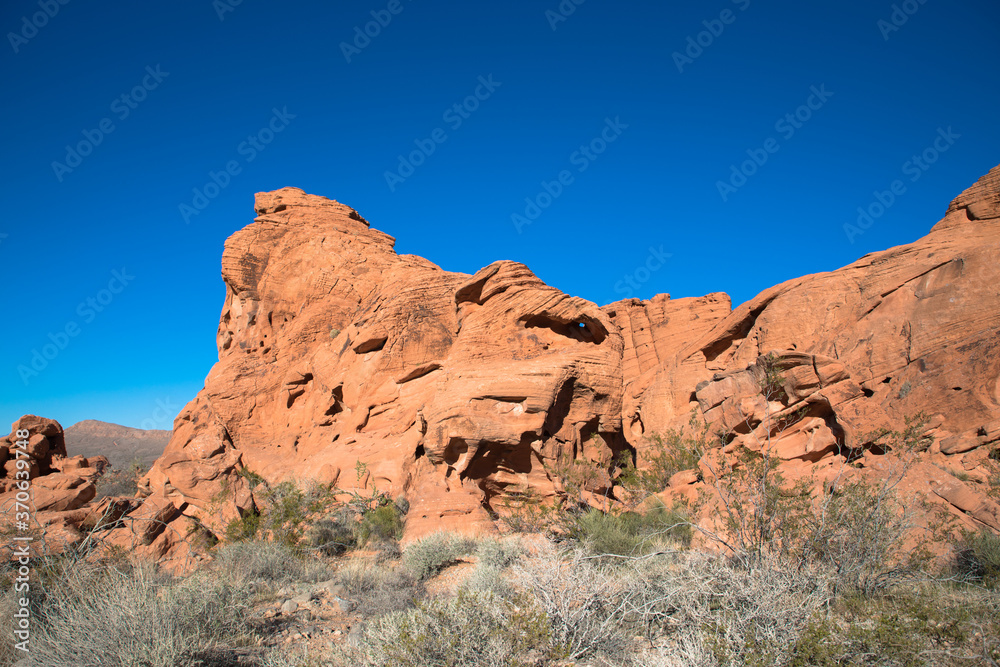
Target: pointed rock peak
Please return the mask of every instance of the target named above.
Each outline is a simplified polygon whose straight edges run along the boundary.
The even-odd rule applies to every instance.
[[[349,218],[361,223],[366,227],[371,226],[357,211],[350,207],[323,196],[307,194],[304,190],[294,187],[285,187],[274,191],[257,193],[255,197],[255,211],[260,216],[280,213],[295,208],[328,208],[340,211],[347,214]]]
[[[970,220],[984,220],[1000,218],[1000,166],[996,166],[952,201],[947,213],[951,213],[964,208]]]

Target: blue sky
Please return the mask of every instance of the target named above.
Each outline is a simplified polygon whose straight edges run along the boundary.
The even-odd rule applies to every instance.
[[[290,185],[343,201],[396,239],[398,252],[423,255],[446,269],[470,273],[500,258],[524,262],[549,284],[599,303],[666,292],[677,298],[726,290],[736,304],[785,279],[846,265],[866,253],[913,241],[927,232],[953,197],[1000,161],[1000,39],[1000,6],[994,0],[818,3],[721,0],[682,3],[551,0],[437,4],[418,0],[266,3],[261,0],[106,2],[11,0],[0,9],[0,73],[4,86],[2,186],[5,209],[0,230],[4,340],[0,379],[0,421],[7,423],[30,411],[70,424],[89,418],[163,429],[194,395],[216,359],[215,332],[224,294],[219,264],[224,239],[253,220],[253,193]],[[890,192],[899,192],[862,233],[844,232],[862,207],[879,214],[876,192]]]

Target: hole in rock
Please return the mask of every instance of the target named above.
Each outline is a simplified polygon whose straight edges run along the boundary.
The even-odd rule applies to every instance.
[[[869,398],[873,396],[874,395],[874,391],[868,388],[862,388],[862,389],[864,396]]]
[[[533,315],[524,320],[524,328],[546,328],[561,336],[582,342],[600,344],[606,338],[606,333],[600,323],[585,321],[577,321],[566,323],[553,318],[542,315]]]
[[[343,386],[339,386],[332,391],[332,402],[326,411],[324,412],[324,416],[335,416],[343,411]]]
[[[445,463],[450,466],[453,466],[459,459],[463,455],[468,451],[468,445],[462,438],[452,438],[444,450],[443,457]]]
[[[365,340],[359,343],[354,347],[354,351],[359,354],[362,354],[382,350],[387,342],[387,337],[382,336]]]

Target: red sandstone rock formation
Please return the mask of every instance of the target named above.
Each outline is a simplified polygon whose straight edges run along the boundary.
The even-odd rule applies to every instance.
[[[726,450],[761,443],[760,423],[774,413],[796,416],[781,434],[768,439],[787,474],[800,477],[838,468],[852,451],[871,472],[885,462],[863,435],[879,427],[900,428],[906,416],[923,411],[935,416],[930,434],[937,440],[900,488],[927,493],[967,524],[1000,528],[998,508],[983,492],[984,461],[996,453],[1000,436],[1000,262],[1000,167],[958,197],[929,235],[912,244],[872,254],[840,270],[787,281],[735,309],[725,294],[674,300],[665,295],[598,306],[545,285],[521,264],[497,261],[473,276],[448,272],[419,257],[395,254],[393,238],[373,229],[353,208],[291,188],[256,195],[257,220],[227,240],[222,265],[227,292],[217,338],[220,359],[206,380],[205,387],[178,417],[171,442],[143,483],[142,527],[114,538],[157,556],[176,553],[187,532],[199,522],[215,532],[260,502],[239,470],[246,467],[271,482],[315,480],[344,488],[379,489],[409,498],[408,539],[436,529],[492,530],[491,512],[512,484],[552,497],[560,488],[545,467],[559,456],[597,460],[631,449],[642,467],[650,434],[680,427],[694,414],[715,429],[731,432]],[[768,402],[759,390],[759,359],[773,350],[784,374],[782,397]],[[678,493],[703,483],[695,472],[677,477]],[[942,470],[957,467],[969,473],[968,483]],[[368,467],[360,481],[353,471],[358,460]]]
[[[104,457],[85,458],[81,456],[67,457],[63,429],[57,421],[27,414],[11,425],[11,433],[0,441],[0,458],[4,463],[3,476],[0,480],[0,525],[9,530],[16,528],[20,511],[26,513],[28,518],[17,532],[23,534],[36,533],[44,537],[51,549],[58,551],[83,539],[76,527],[92,512],[84,508],[96,495],[95,481],[108,463]],[[18,491],[28,492],[30,500],[18,507]]]
[[[647,358],[637,380],[626,382],[624,423],[632,426],[626,433],[642,455],[641,433],[680,427],[691,410],[720,430],[757,428],[766,406],[753,370],[761,356],[774,350],[780,356],[785,378],[785,401],[772,406],[774,415],[808,409],[802,421],[769,443],[793,476],[815,473],[799,464],[822,462],[827,468],[842,462],[839,452],[867,450],[864,435],[878,428],[903,429],[905,418],[923,412],[931,416],[930,431],[936,442],[899,488],[909,493],[923,492],[943,501],[969,528],[984,524],[1000,531],[1000,506],[983,495],[984,462],[1000,448],[1000,207],[1000,166],[957,197],[929,235],[911,244],[868,255],[843,269],[792,280],[772,288],[720,318],[704,299],[695,306],[708,313],[688,328],[686,340],[675,338],[665,345],[677,320],[652,301],[644,304],[633,299],[604,307],[621,331],[651,330],[640,341],[626,335],[626,355]],[[762,439],[762,433],[738,435],[735,445]],[[980,483],[966,483],[943,470],[957,470]]]

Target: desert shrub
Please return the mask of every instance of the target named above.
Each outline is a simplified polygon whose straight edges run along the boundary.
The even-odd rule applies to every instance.
[[[394,503],[390,501],[368,510],[362,514],[361,520],[356,529],[356,536],[358,544],[365,544],[373,540],[397,540],[402,536],[403,526],[402,514]]]
[[[549,478],[556,482],[561,495],[568,507],[587,506],[585,491],[605,496],[606,501],[610,499],[613,483],[610,474],[610,466],[612,459],[612,454],[598,435],[594,433],[595,449],[602,454],[599,460],[592,460],[585,458],[577,458],[571,454],[561,453],[551,461],[542,463]]]
[[[330,555],[336,555],[360,545],[371,544],[381,545],[380,550],[390,553],[396,548],[390,545],[401,536],[403,527],[402,513],[398,506],[377,490],[370,497],[354,493],[349,501],[343,504],[336,504],[334,491],[328,486],[313,484],[303,489],[290,482],[284,482],[255,493],[262,506],[261,510],[248,510],[225,527],[224,536],[228,542],[265,539],[302,549]],[[255,473],[241,472],[242,476],[260,485],[267,485]]]
[[[439,572],[445,567],[456,562],[459,557],[471,554],[476,546],[476,540],[452,533],[439,532],[428,536],[411,544],[404,550],[402,564],[417,580],[426,580]]]
[[[237,470],[237,475],[247,480],[248,483],[251,490],[262,484],[266,484],[266,480],[259,474],[244,467]]]
[[[492,564],[480,562],[460,585],[460,590],[478,593],[487,593],[503,597],[510,597],[516,594],[516,589],[511,583],[508,577],[503,569]]]
[[[330,577],[330,570],[323,562],[283,543],[256,540],[236,542],[219,546],[215,552],[213,566],[216,571],[222,573],[233,581],[247,583],[262,581],[270,585],[279,585],[295,581],[321,581]]]
[[[126,469],[118,470],[111,468],[105,471],[96,481],[96,493],[95,500],[113,496],[124,497],[133,497],[137,493],[139,479],[148,471],[139,459],[134,459]]]
[[[772,454],[773,440],[801,415],[794,413],[778,418],[767,417],[753,432],[757,451],[741,447],[732,458],[705,462],[713,476],[710,490],[701,497],[703,507],[716,505],[723,529],[715,533],[699,525],[698,530],[721,544],[727,551],[744,559],[785,559],[796,567],[815,565],[834,568],[838,589],[872,595],[900,581],[915,576],[931,558],[922,542],[914,549],[904,548],[904,539],[912,536],[912,508],[901,500],[895,489],[916,459],[916,453],[929,446],[925,430],[926,419],[920,415],[906,420],[906,427],[900,431],[881,430],[858,439],[885,452],[893,452],[893,458],[877,482],[835,480],[817,500],[807,479],[790,485],[782,476],[777,458]],[[850,452],[843,452],[841,475],[850,471]]]
[[[592,509],[578,517],[574,524],[573,537],[581,542],[591,553],[598,554],[629,555],[642,555],[639,551],[640,541],[638,534],[638,515],[631,512],[616,514],[607,513]]]
[[[492,594],[503,597],[513,597],[517,592],[510,579],[507,569],[527,555],[526,548],[518,536],[509,536],[500,538],[492,537],[480,538],[476,544],[474,553],[478,560],[476,566],[461,584],[461,588],[469,591]]]
[[[265,507],[262,517],[260,528],[277,541],[292,545],[298,544],[303,535],[304,527],[309,517],[329,506],[333,499],[333,495],[328,488],[315,485],[303,490],[291,482],[284,482],[265,491],[262,496]]]
[[[385,563],[391,561],[399,560],[402,555],[402,551],[400,547],[399,542],[394,539],[381,539],[383,540],[372,541],[368,543],[368,548],[375,552],[375,559],[377,563]]]
[[[521,658],[529,651],[549,648],[548,623],[543,614],[532,606],[488,594],[462,591],[452,600],[433,600],[422,603],[415,609],[386,616],[368,625],[355,655],[356,665],[384,667],[503,667],[525,663]]]
[[[312,484],[303,489],[291,482],[284,482],[255,493],[263,507],[259,510],[249,510],[226,526],[224,533],[228,541],[252,540],[262,537],[294,546],[300,544],[314,517],[329,508],[334,501],[334,494],[328,486]],[[249,481],[251,488],[267,484],[260,476],[242,468],[238,474]],[[225,486],[220,494],[220,498],[226,497],[231,491]]]
[[[762,454],[746,449],[740,449],[733,460],[718,468],[711,468],[714,478],[711,491],[702,494],[701,502],[707,505],[714,502],[718,505],[723,534],[700,529],[704,534],[717,541],[730,553],[752,559],[785,556],[794,551],[802,536],[802,527],[811,512],[812,504],[809,486],[804,483],[789,485],[778,468],[779,460],[769,455],[769,451],[766,447]]]
[[[183,581],[172,581],[143,565],[131,568],[98,570],[80,567],[59,586],[50,586],[37,614],[26,664],[50,667],[125,665],[146,665],[150,667],[169,667],[199,664],[199,656],[220,646],[233,646],[246,641],[250,634],[249,616],[250,602],[246,591],[222,578],[205,574],[195,575]]]
[[[513,564],[524,555],[525,549],[519,538],[512,536],[500,538],[490,537],[480,538],[476,544],[474,553],[478,557],[480,564],[501,569],[505,568]]]
[[[593,554],[600,555],[638,556],[651,552],[669,541],[685,546],[689,544],[692,536],[690,522],[679,507],[671,509],[660,504],[650,507],[645,513],[631,512],[604,512],[592,509],[576,517],[572,525],[571,535],[578,540]]]
[[[1000,654],[1000,610],[997,597],[968,588],[964,589],[933,582],[913,587],[898,587],[888,594],[877,597],[847,596],[833,605],[830,613],[815,616],[790,651],[786,662],[793,667],[838,667],[842,665],[872,664],[871,657],[878,656],[878,664],[910,666],[968,664],[992,664]]]
[[[733,664],[763,667],[776,664],[798,637],[810,619],[830,598],[830,589],[800,572],[790,572],[779,563],[756,562],[752,567],[722,567],[717,570],[718,579],[703,583],[711,593],[703,597],[690,611],[695,619],[700,615],[705,645],[711,650],[721,664]]]
[[[698,632],[688,632],[675,638],[670,648],[661,648],[644,652],[636,657],[635,664],[644,667],[717,667],[718,663],[714,655],[705,645]]]
[[[261,514],[255,511],[246,511],[238,518],[227,524],[224,530],[224,537],[229,542],[235,542],[247,540],[253,540],[258,537],[261,524]]]
[[[596,654],[611,660],[620,660],[627,646],[623,631],[635,591],[624,585],[620,577],[596,565],[579,551],[562,557],[549,547],[536,556],[517,563],[512,569],[514,583],[517,588],[526,592],[548,619],[551,651],[570,661]]]
[[[350,599],[358,603],[357,611],[363,615],[377,617],[411,608],[423,597],[424,591],[420,582],[403,569],[394,569],[378,563],[368,563],[358,560],[353,560],[337,571],[336,580],[344,586]]]
[[[783,563],[762,560],[734,561],[692,552],[684,552],[671,556],[636,560],[633,568],[622,572],[622,584],[636,631],[641,630],[651,638],[663,635],[662,641],[675,642],[691,659],[693,664],[762,665],[781,664],[781,656],[795,643],[812,616],[831,600],[831,589],[822,573],[785,567]]]
[[[307,527],[304,533],[302,543],[308,549],[318,551],[327,555],[337,555],[355,546],[357,541],[356,530],[356,522],[342,515],[318,520]]]
[[[529,486],[509,486],[497,503],[497,517],[509,529],[519,533],[536,533],[545,532],[555,525],[562,525],[565,514],[558,505],[540,494]]]
[[[633,503],[640,502],[648,495],[658,493],[667,488],[671,477],[675,474],[685,470],[698,469],[700,460],[711,444],[711,437],[704,428],[699,428],[693,417],[688,429],[678,430],[672,429],[662,434],[657,433],[649,436],[641,459],[635,466],[627,456],[619,461],[622,469],[618,482],[633,499]]]
[[[1000,537],[986,528],[982,528],[977,532],[966,532],[957,548],[956,561],[956,569],[959,575],[965,578],[980,582],[986,587],[994,589],[1000,587]]]
[[[856,592],[870,596],[916,574],[927,557],[922,549],[905,549],[904,539],[912,526],[906,509],[893,490],[892,486],[884,483],[876,484],[858,481],[846,485],[827,497],[820,508],[808,515],[803,526],[799,554],[802,561],[826,564],[835,571],[837,587],[846,592]]]

